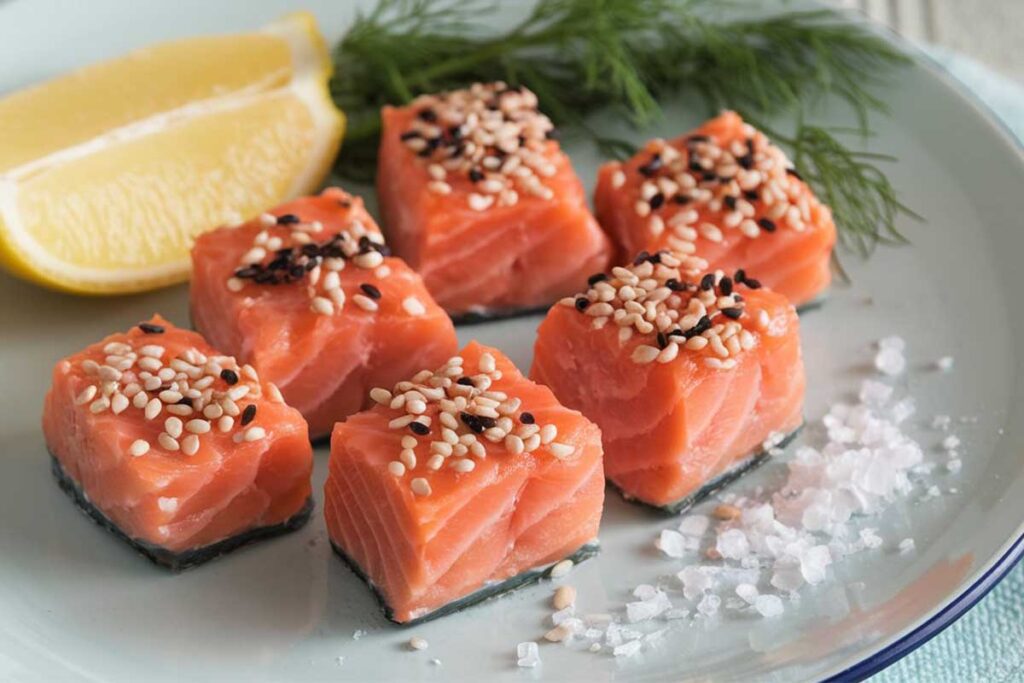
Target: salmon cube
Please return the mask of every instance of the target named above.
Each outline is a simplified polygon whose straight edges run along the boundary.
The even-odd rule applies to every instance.
[[[718,271],[689,282],[680,270],[681,256],[660,252],[636,259],[635,264],[591,277],[591,289],[552,308],[538,330],[531,378],[550,387],[562,404],[581,411],[602,429],[607,477],[628,497],[677,513],[755,463],[763,453],[778,447],[801,426],[805,381],[796,311],[783,295],[768,290],[741,270],[729,277]]]
[[[216,346],[254,366],[264,378],[277,384],[286,401],[304,415],[314,439],[328,436],[335,422],[368,406],[368,389],[381,384],[391,385],[420,368],[441,363],[459,348],[452,321],[424,287],[422,279],[403,260],[391,257],[379,229],[358,198],[332,187],[318,196],[295,200],[240,226],[221,228],[198,238],[193,250],[192,317],[197,329]]]
[[[214,350],[198,334],[174,327],[158,316],[124,333],[116,333],[57,363],[43,412],[43,429],[54,473],[62,489],[99,523],[117,534],[154,562],[176,570],[204,562],[249,542],[295,529],[307,522],[312,506],[311,490],[312,454],[305,421],[297,411],[284,404],[274,386],[260,378],[252,368]]]
[[[814,301],[827,288],[831,281],[830,256],[837,237],[830,209],[817,200],[811,189],[798,175],[781,149],[733,112],[727,111],[691,132],[670,141],[654,139],[628,161],[605,163],[600,169],[594,197],[597,218],[616,243],[620,262],[626,262],[639,253],[670,249],[686,255],[693,264],[691,272],[720,269],[730,273],[740,268],[799,307]]]
[[[423,371],[389,389],[377,388],[373,393],[378,405],[335,426],[325,493],[325,514],[330,538],[337,553],[376,590],[389,618],[399,623],[410,623],[436,617],[540,578],[565,559],[580,560],[594,553],[604,494],[600,433],[596,426],[577,412],[561,407],[548,388],[529,382],[501,352],[473,342],[435,371]]]
[[[377,185],[383,219],[391,246],[420,273],[438,302],[453,315],[474,317],[545,307],[582,286],[588,273],[606,267],[612,247],[587,207],[582,184],[553,134],[552,122],[537,110],[537,97],[527,89],[495,84],[476,84],[467,89],[419,97],[405,108],[384,107]]]

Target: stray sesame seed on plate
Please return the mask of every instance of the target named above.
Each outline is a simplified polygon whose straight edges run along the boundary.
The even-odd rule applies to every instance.
[[[429,645],[427,640],[417,636],[415,636],[409,639],[409,647],[414,650],[421,651],[427,649]]]
[[[565,559],[552,566],[549,572],[550,578],[559,578],[568,574],[574,566],[573,560],[569,559]]]

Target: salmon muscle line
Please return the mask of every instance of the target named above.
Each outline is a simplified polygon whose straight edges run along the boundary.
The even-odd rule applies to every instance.
[[[233,439],[236,443],[256,441],[266,437],[265,429],[251,423],[258,418],[255,405],[250,404],[243,410],[237,405],[247,398],[259,398],[262,392],[258,375],[250,365],[239,366],[235,358],[227,356],[208,356],[192,347],[170,359],[165,358],[166,350],[158,342],[161,332],[147,332],[154,340],[143,339],[144,343],[112,341],[103,346],[104,364],[92,359],[81,360],[81,367],[94,382],[81,391],[74,402],[95,415],[109,410],[116,415],[130,409],[141,411],[149,422],[163,418],[164,429],[157,437],[157,444],[162,450],[192,456],[198,452],[203,435],[215,430],[222,433],[234,432]],[[128,447],[131,456],[138,457],[148,453],[154,444],[138,438]],[[283,403],[277,388],[268,384],[271,401]],[[142,329],[153,329],[153,325],[144,322]]]
[[[347,229],[341,230],[325,241],[316,243],[309,233],[320,233],[325,227],[318,221],[304,221],[293,213],[277,216],[266,212],[258,218],[262,230],[255,235],[251,247],[241,256],[239,267],[225,284],[231,292],[242,292],[247,281],[260,285],[274,285],[306,281],[311,311],[323,315],[335,315],[343,310],[346,300],[338,274],[350,261],[355,267],[374,271],[380,278],[389,275],[382,259],[389,253],[381,235],[369,230],[358,220],[352,220]],[[381,293],[374,285],[364,284],[352,297],[353,304],[368,312],[376,312]],[[413,316],[420,309],[411,302],[405,308]]]
[[[502,372],[495,367],[495,357],[485,352],[479,359],[477,373],[470,375],[466,373],[462,356],[455,356],[436,371],[423,370],[408,381],[398,382],[392,391],[377,387],[369,394],[374,401],[402,413],[389,422],[390,429],[408,429],[411,433],[403,437],[398,458],[390,462],[388,468],[393,475],[401,477],[416,470],[437,471],[447,462],[456,472],[469,473],[477,466],[473,458],[485,458],[487,454],[481,439],[502,444],[510,455],[529,453],[544,445],[555,458],[562,459],[572,455],[575,447],[554,441],[558,433],[555,424],[538,425],[532,414],[521,410],[522,401],[503,392],[490,390],[490,385],[502,378]],[[411,491],[420,496],[431,495],[429,481],[421,475],[410,480]],[[429,440],[429,456],[420,468],[415,451],[422,440]],[[438,425],[432,425],[432,418],[424,414],[431,403],[439,405]]]
[[[493,206],[515,206],[521,191],[547,200],[554,197],[554,192],[541,179],[555,175],[556,168],[545,156],[545,143],[553,133],[554,127],[550,119],[539,111],[537,95],[524,88],[511,88],[501,81],[493,84],[477,83],[466,89],[418,97],[412,105],[418,112],[410,127],[400,135],[405,145],[425,161],[431,178],[428,188],[438,194],[450,194],[449,174],[467,176],[479,191],[468,194],[467,202],[472,210],[484,211]]]
[[[637,345],[631,356],[633,362],[641,364],[653,362],[668,363],[676,359],[681,352],[703,353],[705,366],[717,369],[731,369],[737,362],[731,357],[757,345],[757,331],[767,329],[771,323],[765,311],[747,311],[743,297],[737,290],[741,286],[751,289],[760,288],[760,283],[739,269],[732,278],[721,271],[705,274],[697,284],[685,280],[680,270],[686,256],[663,251],[652,255],[642,253],[631,266],[612,268],[611,275],[599,274],[590,277],[591,288],[581,295],[562,299],[559,303],[592,317],[594,329],[601,329],[611,320],[619,327],[618,342],[623,346],[636,334],[643,335],[650,343]]]

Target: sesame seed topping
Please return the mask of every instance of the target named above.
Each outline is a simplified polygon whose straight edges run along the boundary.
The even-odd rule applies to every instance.
[[[138,328],[143,332],[147,334],[162,334],[166,331],[164,327],[153,323],[143,322],[138,325]]]
[[[402,302],[402,307],[407,313],[413,316],[420,316],[426,313],[426,309],[422,302],[415,296],[408,296]]]
[[[404,145],[417,156],[429,179],[428,190],[445,196],[452,191],[452,183],[464,179],[475,187],[466,200],[472,210],[485,211],[495,206],[516,205],[522,192],[548,200],[554,193],[542,180],[558,172],[547,152],[553,132],[552,122],[537,110],[537,97],[525,87],[511,88],[500,82],[488,84],[477,83],[465,89],[418,97],[412,104],[419,113],[400,137]]]
[[[414,494],[418,496],[429,496],[432,491],[429,483],[425,478],[419,477],[411,480],[410,487]]]
[[[244,431],[243,439],[247,442],[253,442],[265,438],[266,434],[265,430],[260,427],[251,427]]]
[[[129,451],[133,457],[139,457],[145,454],[150,450],[150,446],[149,442],[141,439],[137,439],[131,445]]]

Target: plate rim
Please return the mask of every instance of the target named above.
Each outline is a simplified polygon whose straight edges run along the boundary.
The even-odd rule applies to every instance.
[[[870,654],[823,679],[828,682],[836,681],[863,680],[885,669],[922,646],[954,623],[975,606],[1013,570],[1024,557],[1024,520],[1004,545],[1000,555],[978,571],[970,584],[947,598],[933,613],[887,644]],[[981,120],[1015,152],[1018,162],[1024,167],[1024,142],[993,109],[989,104],[918,44],[905,38],[883,24],[867,20],[877,31],[891,42],[903,48],[921,68],[927,71],[945,86],[946,90],[973,108]]]

